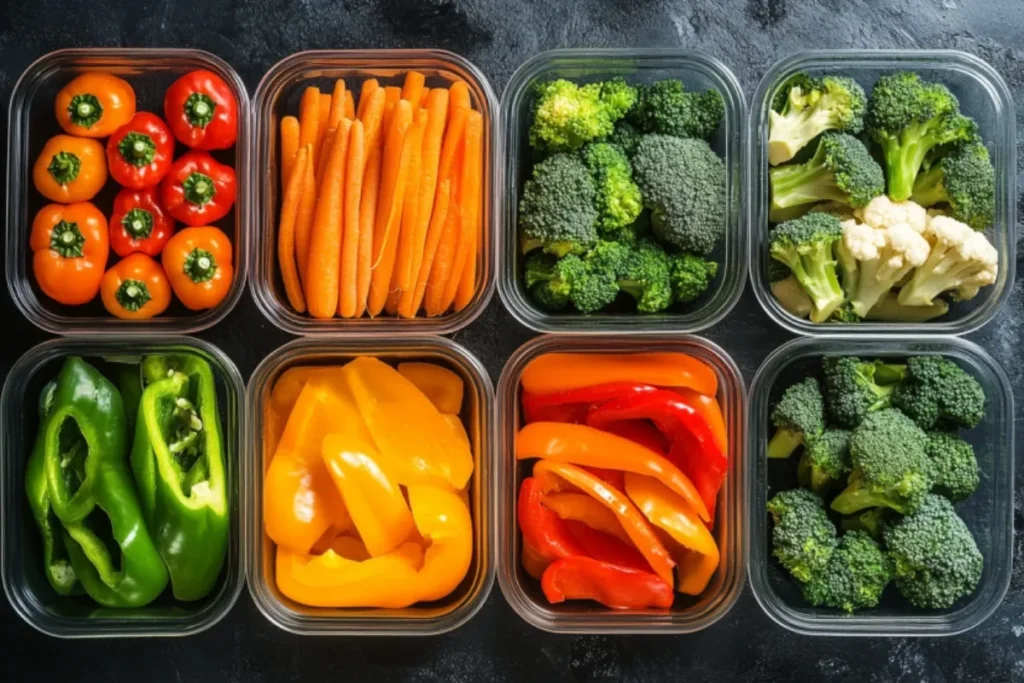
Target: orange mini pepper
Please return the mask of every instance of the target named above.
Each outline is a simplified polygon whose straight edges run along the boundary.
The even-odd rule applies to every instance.
[[[215,226],[188,227],[176,233],[165,245],[162,254],[163,265],[176,296],[189,310],[201,310],[211,308],[219,304],[226,296],[231,287],[234,273],[232,246],[229,237]]]
[[[55,115],[60,126],[70,135],[88,138],[106,138],[130,120],[136,111],[136,95],[128,82],[111,74],[102,72],[89,72],[77,76],[59,91],[55,100]]]
[[[709,530],[685,501],[653,477],[627,472],[625,476],[625,491],[627,495],[653,525],[667,532],[670,537],[682,546],[705,555],[717,554],[716,543]]]
[[[33,271],[36,280],[45,295],[65,305],[79,305],[91,301],[99,290],[109,252],[109,241],[106,217],[92,203],[80,202],[69,205],[51,204],[44,207],[34,217],[30,237],[30,247],[33,253]]]
[[[693,484],[679,468],[661,455],[628,439],[584,425],[548,422],[534,422],[522,428],[516,438],[516,459],[541,458],[583,466],[631,472],[656,477],[693,507],[702,520],[710,521],[710,515],[698,491]]]
[[[462,378],[452,370],[433,363],[421,362],[406,362],[397,364],[397,371],[409,380],[432,402],[440,413],[459,414],[462,405],[464,388]]]
[[[64,135],[57,135],[47,141],[35,163],[33,170],[33,179],[36,189],[47,199],[65,204],[91,200],[103,187],[107,178],[106,156],[104,146],[95,140]]]
[[[535,395],[577,389],[618,382],[626,382],[666,387],[688,387],[704,394],[713,395],[717,394],[717,375],[708,365],[686,354],[675,352],[652,352],[648,353],[613,354],[591,353],[546,353],[532,360],[523,371],[520,381],[524,390]]]
[[[171,290],[162,267],[148,255],[135,252],[117,263],[105,273],[101,283],[101,297],[107,311],[118,318],[129,320],[142,320],[151,318],[164,312],[171,302]]]

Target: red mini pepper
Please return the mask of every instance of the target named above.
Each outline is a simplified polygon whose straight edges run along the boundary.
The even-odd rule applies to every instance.
[[[667,608],[673,604],[673,588],[654,573],[621,566],[582,556],[559,559],[551,564],[542,575],[541,586],[546,598],[552,603],[561,603],[568,599],[591,599],[613,609],[641,609],[650,607]]]
[[[132,189],[143,189],[158,185],[170,169],[173,160],[174,142],[170,129],[157,115],[147,112],[137,112],[126,124],[117,129],[107,142],[106,152],[109,175],[118,183],[124,187]]]
[[[236,198],[236,177],[233,168],[218,162],[207,152],[189,151],[175,162],[161,185],[161,197],[163,205],[174,218],[190,226],[197,226],[211,224],[228,214]]]
[[[136,252],[140,252],[155,257],[159,255],[174,230],[174,222],[158,203],[156,188],[136,190],[125,188],[116,195],[113,205],[113,212],[109,223],[111,247],[119,256],[124,257]]]
[[[539,394],[523,391],[522,400],[525,421],[528,423],[537,421],[584,422],[587,410],[593,406],[614,399],[643,393],[657,391],[652,385],[629,382],[612,382],[598,385],[543,394]]]
[[[230,87],[219,75],[207,70],[197,70],[186,74],[173,83],[165,94],[164,113],[177,139],[190,148],[202,150],[218,150],[230,148],[236,142],[238,123],[238,105]]]

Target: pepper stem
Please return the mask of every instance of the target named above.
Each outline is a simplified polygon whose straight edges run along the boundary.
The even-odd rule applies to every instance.
[[[215,258],[211,252],[198,248],[194,248],[186,257],[184,264],[184,271],[193,282],[198,283],[205,282],[212,279],[218,268]]]
[[[84,93],[73,97],[68,107],[69,116],[73,124],[81,127],[88,128],[95,124],[102,118],[103,112],[103,108],[98,98],[94,95],[88,93]]]
[[[118,150],[123,160],[129,164],[140,168],[153,162],[156,154],[156,145],[149,135],[133,131],[126,134],[118,145]]]
[[[50,249],[56,252],[65,258],[78,258],[83,256],[84,252],[85,239],[77,223],[62,220],[53,227],[50,238]]]
[[[140,240],[149,237],[152,232],[154,221],[152,213],[144,209],[138,208],[133,208],[125,214],[121,221],[121,224],[127,234],[134,240]]]
[[[47,169],[52,178],[60,185],[67,185],[76,179],[81,169],[81,160],[75,154],[65,151],[60,151],[52,157]]]
[[[132,279],[126,279],[118,288],[115,293],[115,297],[118,303],[126,310],[130,312],[135,312],[139,310],[152,299],[151,295],[146,284],[140,280]]]
[[[184,106],[185,115],[191,125],[204,128],[212,121],[217,106],[215,101],[206,94],[197,92],[193,92],[187,99]]]
[[[201,207],[213,199],[216,194],[216,188],[212,178],[204,174],[197,172],[193,172],[182,182],[186,200],[190,203]]]

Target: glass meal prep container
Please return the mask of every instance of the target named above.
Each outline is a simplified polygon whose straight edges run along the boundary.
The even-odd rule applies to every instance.
[[[61,50],[47,54],[28,67],[14,87],[10,104],[8,161],[6,267],[8,288],[17,307],[32,323],[53,334],[115,333],[128,335],[193,333],[209,327],[222,320],[236,304],[244,290],[249,211],[249,183],[245,172],[249,165],[249,97],[239,75],[224,61],[209,53],[194,49],[97,48]],[[128,81],[136,92],[138,111],[152,111],[163,117],[163,93],[177,78],[197,68],[216,72],[229,86],[238,104],[238,132],[236,144],[229,150],[211,152],[216,159],[234,168],[238,177],[236,201],[229,214],[215,224],[232,239],[234,276],[230,290],[222,302],[209,310],[192,312],[173,297],[169,309],[158,317],[139,321],[118,319],[107,313],[98,297],[84,306],[65,306],[46,297],[36,283],[32,270],[32,254],[28,245],[33,216],[49,202],[32,186],[32,166],[48,138],[64,132],[54,117],[54,99],[61,88],[82,72],[107,71]],[[92,201],[109,220],[115,194],[121,188],[110,178]],[[175,140],[175,159],[186,150],[183,144]],[[111,250],[111,260],[118,258]]]
[[[501,199],[497,189],[499,149],[497,130],[497,101],[485,76],[475,65],[460,56],[440,49],[327,50],[296,53],[275,64],[261,80],[254,99],[255,129],[254,161],[249,179],[255,189],[255,207],[258,211],[250,258],[253,271],[250,286],[257,305],[274,324],[291,333],[301,335],[414,334],[446,334],[464,328],[483,311],[493,292],[494,268],[493,240]],[[280,121],[283,116],[296,115],[304,88],[318,85],[322,92],[330,93],[335,79],[344,78],[347,89],[357,95],[364,80],[376,77],[382,86],[402,85],[406,71],[417,70],[426,75],[426,88],[445,86],[461,79],[468,84],[473,109],[481,112],[483,120],[483,175],[481,185],[481,230],[477,257],[477,280],[474,298],[460,311],[431,318],[421,316],[409,319],[390,316],[319,320],[294,311],[288,302],[278,264],[277,245],[279,210],[283,194],[278,173],[280,149]]]
[[[31,626],[48,635],[65,638],[180,636],[196,634],[213,626],[229,612],[241,592],[244,581],[239,490],[239,438],[244,429],[242,406],[245,388],[236,367],[226,355],[210,343],[191,337],[159,336],[129,342],[86,338],[63,338],[51,340],[32,348],[14,364],[4,385],[0,408],[0,504],[4,511],[1,533],[3,587],[15,612]],[[144,354],[194,353],[210,363],[216,378],[229,502],[230,522],[226,560],[217,583],[208,596],[195,602],[178,602],[170,596],[170,587],[149,606],[131,609],[111,609],[98,606],[86,596],[59,596],[53,591],[44,574],[41,538],[25,494],[25,467],[35,439],[39,421],[37,410],[39,395],[46,383],[57,375],[65,356],[76,355],[89,359],[101,358],[109,363],[138,362]]]
[[[249,590],[259,610],[276,626],[299,635],[435,635],[455,629],[470,619],[483,605],[493,584],[494,574],[492,518],[493,482],[492,456],[493,448],[492,419],[493,387],[484,367],[470,352],[456,343],[440,337],[400,337],[388,340],[323,342],[311,339],[296,340],[274,351],[257,367],[249,383],[246,409],[249,420],[249,439],[244,467],[247,552],[246,561]],[[340,366],[360,356],[371,356],[390,364],[406,361],[421,361],[439,364],[457,373],[465,383],[461,418],[470,440],[475,467],[469,485],[469,504],[473,525],[473,558],[464,580],[449,596],[437,601],[417,604],[403,609],[367,608],[324,608],[302,605],[282,595],[275,578],[275,545],[265,533],[263,517],[264,476],[274,454],[266,452],[264,407],[278,379],[288,369],[303,365]]]
[[[756,600],[770,617],[785,628],[806,635],[904,637],[954,635],[978,626],[997,609],[1010,584],[1013,555],[1014,415],[1012,389],[1006,374],[991,356],[974,343],[952,337],[943,338],[919,337],[892,341],[847,339],[798,339],[781,346],[764,361],[752,382],[749,420],[748,519],[750,542],[749,578]],[[769,463],[764,452],[770,435],[769,413],[787,386],[820,370],[820,358],[825,355],[851,355],[866,359],[899,359],[922,354],[939,355],[953,360],[980,382],[986,394],[986,415],[977,428],[958,430],[958,435],[974,446],[980,472],[980,485],[975,493],[955,507],[971,531],[984,558],[984,570],[976,592],[947,610],[919,610],[904,602],[893,585],[888,587],[879,606],[848,615],[832,609],[812,606],[804,601],[798,584],[771,554],[771,524],[766,508],[767,501],[778,492],[795,486],[796,457]]]
[[[753,289],[762,307],[775,322],[794,333],[813,336],[865,333],[964,334],[979,328],[991,320],[1008,298],[1014,278],[1016,262],[1016,149],[1015,110],[1011,94],[1003,78],[988,64],[977,57],[955,50],[918,51],[914,50],[839,50],[802,52],[785,58],[773,65],[761,80],[752,100],[749,129],[750,146],[748,172],[750,227],[750,270]],[[924,323],[896,323],[867,321],[855,323],[814,323],[790,314],[776,300],[769,287],[768,216],[770,197],[767,153],[768,119],[771,101],[780,86],[795,73],[806,72],[813,76],[832,74],[853,77],[870,95],[870,89],[880,76],[900,71],[915,71],[925,80],[943,83],[958,97],[963,114],[975,118],[995,170],[995,221],[985,234],[999,253],[998,274],[995,284],[983,288],[973,300],[954,304],[945,316]]]
[[[746,102],[736,77],[722,62],[701,52],[672,49],[563,49],[541,53],[520,66],[506,86],[501,103],[501,126],[505,152],[503,186],[505,201],[498,243],[499,273],[498,286],[501,297],[514,317],[529,328],[541,332],[595,333],[628,331],[632,333],[694,332],[720,322],[738,300],[746,277],[746,218],[742,202],[745,155]],[[724,237],[709,258],[719,263],[719,272],[706,293],[680,310],[670,310],[656,314],[644,314],[622,309],[617,302],[604,311],[586,315],[573,312],[552,313],[544,311],[534,304],[522,281],[525,258],[520,249],[518,235],[518,203],[532,168],[528,134],[535,99],[534,92],[537,83],[563,78],[580,83],[596,82],[622,76],[629,84],[648,83],[664,79],[680,79],[688,90],[718,90],[724,102],[724,117],[709,145],[724,161],[726,172],[726,201]]]
[[[667,336],[560,335],[539,337],[521,346],[505,364],[498,387],[499,439],[497,495],[498,579],[505,597],[516,612],[531,625],[550,632],[590,634],[691,633],[713,625],[732,608],[743,589],[746,560],[746,523],[743,510],[747,497],[745,417],[745,387],[739,368],[725,351],[708,340],[693,336]],[[725,419],[728,441],[728,473],[719,495],[713,533],[721,553],[721,563],[701,597],[677,594],[671,610],[612,610],[592,601],[568,601],[555,605],[549,604],[541,591],[540,582],[530,577],[522,567],[522,542],[517,520],[517,499],[521,483],[533,466],[515,458],[515,439],[521,425],[520,378],[526,366],[536,358],[549,352],[600,353],[680,352],[688,354],[711,367],[718,378],[718,399]]]

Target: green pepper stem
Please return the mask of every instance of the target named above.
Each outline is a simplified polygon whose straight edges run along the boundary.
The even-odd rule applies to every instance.
[[[56,252],[65,258],[78,258],[83,256],[84,252],[85,238],[76,223],[62,220],[52,229],[50,241],[50,249]]]
[[[95,124],[102,118],[103,112],[103,108],[98,98],[94,95],[85,93],[73,97],[68,107],[69,116],[73,124],[81,127],[88,128]]]
[[[81,160],[75,154],[65,151],[60,151],[52,157],[47,169],[49,173],[58,184],[63,185],[67,185],[76,179],[81,169]]]
[[[216,188],[212,178],[204,174],[197,172],[192,172],[183,182],[183,186],[186,200],[190,203],[201,207],[213,199],[216,194]]]
[[[135,279],[126,279],[118,288],[115,293],[115,297],[120,306],[130,312],[135,312],[139,310],[152,299],[151,295],[146,284],[142,281]]]
[[[126,134],[118,145],[118,151],[125,162],[139,168],[143,167],[153,162],[156,155],[156,144],[149,135],[133,131]]]
[[[217,106],[215,101],[206,94],[198,92],[194,92],[187,98],[184,108],[186,117],[191,125],[204,128],[212,121]]]
[[[184,271],[194,283],[200,283],[205,282],[212,279],[217,270],[217,265],[216,260],[211,252],[198,248],[194,248],[186,257],[184,265]]]
[[[132,239],[137,240],[144,239],[150,236],[153,230],[154,220],[152,213],[144,209],[136,207],[127,212],[120,222],[125,231]]]

